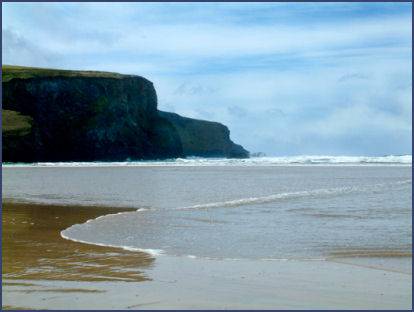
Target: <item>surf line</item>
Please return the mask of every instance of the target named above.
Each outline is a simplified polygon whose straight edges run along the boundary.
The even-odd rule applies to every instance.
[[[77,239],[67,236],[64,232],[68,230],[74,226],[79,226],[101,219],[113,216],[130,214],[138,212],[142,212],[150,210],[146,208],[139,208],[132,211],[124,211],[116,213],[108,214],[100,216],[99,217],[90,219],[83,223],[79,224],[74,224],[60,232],[60,236],[64,239],[80,243],[91,245],[121,249],[123,250],[137,252],[143,252],[151,255],[152,256],[158,256],[164,253],[164,251],[160,249],[149,249],[139,248],[131,246],[123,246],[107,244],[92,242]]]
[[[387,183],[382,183],[359,186],[354,186],[330,188],[325,188],[306,191],[302,191],[281,193],[258,197],[252,197],[226,201],[203,204],[199,204],[191,206],[176,208],[172,210],[193,210],[213,208],[232,208],[252,204],[257,204],[270,203],[278,200],[299,198],[317,196],[338,196],[355,192],[361,192],[374,191],[382,187],[388,187],[394,185],[398,185],[411,184],[412,180],[404,180]]]
[[[364,192],[374,190],[383,187],[388,187],[392,185],[398,185],[411,184],[413,180],[404,180],[387,183],[381,183],[369,185],[331,188],[319,189],[307,191],[290,192],[274,194],[260,197],[252,197],[226,201],[201,204],[185,207],[179,207],[170,210],[177,211],[196,210],[214,208],[234,208],[251,204],[255,204],[270,203],[278,200],[308,197],[309,196],[335,196],[357,192]],[[119,215],[132,214],[132,213],[150,211],[159,211],[164,209],[150,208],[138,208],[133,211],[126,211],[103,215],[96,218],[90,219],[81,224],[75,224],[61,231],[60,234],[62,238],[76,242],[107,247],[118,248],[129,251],[137,251],[149,253],[150,255],[157,256],[164,254],[164,251],[160,249],[144,249],[131,246],[124,246],[96,243],[76,239],[66,236],[64,232],[75,226],[80,226],[101,219]]]

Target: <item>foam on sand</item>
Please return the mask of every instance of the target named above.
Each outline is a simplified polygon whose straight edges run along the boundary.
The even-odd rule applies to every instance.
[[[94,242],[90,242],[82,240],[75,239],[68,236],[64,235],[65,230],[64,230],[60,232],[60,234],[62,238],[76,242],[92,245],[105,247],[109,247],[122,249],[127,251],[142,252],[147,253],[153,256],[157,256],[161,255],[165,252],[164,251],[160,249],[148,249],[138,248],[130,246],[125,246],[106,244],[98,243]]]

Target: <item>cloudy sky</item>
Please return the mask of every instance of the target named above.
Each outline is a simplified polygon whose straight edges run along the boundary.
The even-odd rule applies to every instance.
[[[334,155],[366,155],[411,154],[412,115],[412,48],[411,44],[412,26],[411,3],[229,3],[225,4],[157,3],[2,3],[2,63],[6,64],[73,69],[105,70],[140,75],[154,82],[158,94],[159,108],[191,117],[222,122],[229,127],[232,139],[252,152],[262,151],[269,155],[327,154]]]

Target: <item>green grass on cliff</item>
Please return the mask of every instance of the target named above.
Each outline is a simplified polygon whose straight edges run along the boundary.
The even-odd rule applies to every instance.
[[[53,69],[30,67],[19,66],[9,65],[2,65],[2,79],[4,83],[14,78],[24,79],[38,77],[54,77],[58,76],[63,77],[93,77],[114,78],[119,79],[127,77],[133,77],[133,75],[125,75],[117,73],[97,71],[83,71],[69,70]]]
[[[6,135],[10,134],[11,135],[18,135],[22,136],[30,133],[31,128],[32,118],[28,116],[22,115],[15,111],[2,109],[2,132]]]

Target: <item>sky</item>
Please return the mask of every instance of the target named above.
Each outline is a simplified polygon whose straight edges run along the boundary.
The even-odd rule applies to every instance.
[[[232,140],[242,145],[251,152],[263,152],[270,156],[305,155],[364,155],[371,156],[412,154],[412,3],[406,3],[2,3],[2,64],[70,69],[101,70],[140,75],[152,81],[157,91],[159,109],[195,118],[221,122],[229,127]]]

